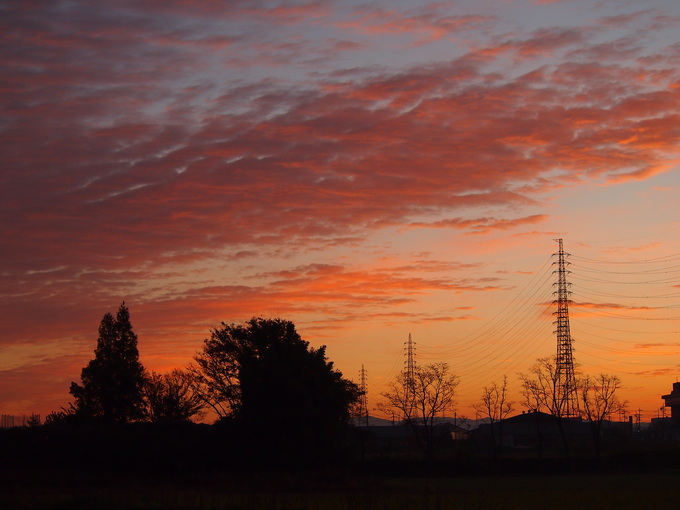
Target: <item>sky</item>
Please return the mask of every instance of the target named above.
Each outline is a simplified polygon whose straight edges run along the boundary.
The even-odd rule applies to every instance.
[[[553,355],[557,238],[569,255],[570,319],[575,358],[581,373],[614,373],[623,381],[620,396],[645,420],[657,416],[680,371],[680,35],[680,4],[674,0],[483,0],[427,3],[414,1],[122,0],[0,0],[0,413],[45,415],[69,404],[69,385],[93,356],[100,319],[126,301],[139,342],[140,358],[147,369],[162,372],[187,366],[213,328],[258,317],[290,319],[312,347],[324,345],[334,366],[356,382],[364,366],[371,414],[386,386],[404,367],[404,345],[411,334],[418,364],[445,361],[460,379],[456,406],[446,413],[473,418],[484,387],[507,377],[517,413],[522,410],[517,373],[527,372],[537,358]]]

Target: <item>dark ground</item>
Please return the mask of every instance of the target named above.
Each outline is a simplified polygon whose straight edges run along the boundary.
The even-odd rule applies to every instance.
[[[345,456],[333,460],[273,458],[269,455],[256,456],[222,429],[192,425],[162,430],[145,426],[116,429],[62,430],[49,428],[0,430],[0,510],[93,509],[157,509],[180,510],[196,509],[305,510],[345,509],[349,510],[406,509],[459,510],[482,509],[617,509],[676,508],[680,499],[680,445],[658,445],[630,444],[605,452],[598,459],[586,450],[567,457],[557,452],[539,457],[533,451],[505,452],[497,462],[487,453],[459,445],[439,450],[442,454],[430,464],[415,456],[364,450],[361,456],[349,447]]]
[[[367,510],[372,509],[556,509],[617,509],[674,508],[680,495],[680,472],[623,473],[484,475],[466,476],[446,475],[432,476],[402,475],[315,473],[304,472],[241,476],[228,474],[204,474],[200,476],[156,476],[125,473],[90,473],[37,469],[31,472],[9,472],[3,477],[0,507],[4,509],[238,509],[296,510],[327,509]]]

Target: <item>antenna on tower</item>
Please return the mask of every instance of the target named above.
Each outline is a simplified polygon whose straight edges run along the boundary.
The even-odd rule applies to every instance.
[[[555,325],[556,323],[557,350],[555,372],[555,411],[559,417],[573,417],[579,415],[572,347],[573,341],[570,331],[568,308],[570,301],[569,297],[571,293],[568,289],[570,285],[567,281],[567,276],[570,272],[565,268],[568,264],[563,247],[563,239],[555,239],[558,243],[557,282],[556,301],[557,307]]]
[[[360,373],[360,399],[359,406],[360,406],[358,418],[359,422],[364,421],[366,426],[370,425],[369,424],[368,401],[367,372],[362,363],[362,367]]]

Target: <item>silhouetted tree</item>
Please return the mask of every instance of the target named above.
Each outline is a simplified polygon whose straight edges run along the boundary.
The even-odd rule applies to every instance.
[[[404,417],[404,421],[411,426],[420,440],[423,451],[429,459],[433,454],[435,417],[440,413],[453,407],[457,387],[459,383],[459,378],[449,373],[449,364],[442,362],[423,366],[415,367],[412,380],[406,373],[399,374],[396,379],[388,385],[388,390],[380,394],[386,400],[378,405],[379,409],[389,414],[394,411]]]
[[[29,418],[25,424],[29,427],[33,427],[40,426],[41,424],[41,419],[40,415],[36,414],[31,414]]]
[[[95,356],[81,372],[81,385],[71,382],[70,392],[74,398],[73,406],[76,417],[87,419],[94,418],[109,422],[127,422],[143,418],[144,414],[142,391],[145,378],[144,368],[139,360],[137,344],[137,335],[133,332],[128,309],[123,301],[115,318],[109,313],[104,315],[99,327],[99,335],[95,352]]]
[[[76,419],[75,414],[75,408],[71,402],[68,408],[62,408],[58,411],[53,411],[48,414],[45,419],[44,424],[47,425],[56,425],[60,424],[69,423]]]
[[[220,416],[238,424],[261,453],[269,455],[277,452],[286,456],[324,451],[339,439],[349,421],[351,406],[358,400],[359,392],[357,385],[345,378],[326,357],[325,347],[313,348],[299,336],[293,323],[282,319],[253,318],[242,325],[222,323],[222,327],[213,330],[210,338],[205,340],[203,349],[196,357],[196,373],[206,399]]]
[[[489,425],[492,441],[492,445],[494,457],[496,458],[502,446],[503,436],[503,431],[502,426],[503,420],[509,416],[513,409],[513,402],[508,400],[507,389],[507,377],[504,376],[501,386],[494,382],[489,386],[484,386],[481,402],[472,407],[481,414],[483,421]]]
[[[188,421],[195,416],[202,416],[202,412],[205,406],[202,396],[198,393],[193,374],[187,371],[176,369],[166,374],[159,374],[153,371],[146,379],[143,389],[147,420],[154,422],[177,422]]]
[[[539,358],[530,369],[529,373],[520,373],[519,377],[522,384],[523,405],[530,410],[547,412],[553,416],[562,440],[566,455],[570,456],[570,449],[569,438],[566,432],[564,420],[566,408],[564,404],[565,400],[561,392],[559,375],[555,356]],[[540,443],[541,439],[540,422],[537,414],[537,431]],[[539,444],[539,455],[541,445]]]
[[[619,400],[617,391],[621,386],[621,380],[615,375],[601,373],[596,377],[587,376],[581,377],[577,383],[580,400],[580,405],[583,417],[590,425],[595,445],[595,453],[599,455],[601,442],[602,426],[605,420],[610,419],[611,415],[625,410],[628,402]]]
[[[559,398],[558,377],[557,368],[554,357],[539,358],[531,367],[528,373],[520,373],[519,377],[522,384],[522,394],[524,398],[524,404],[529,410],[544,411],[558,418],[563,416],[562,411],[563,407],[560,405]]]

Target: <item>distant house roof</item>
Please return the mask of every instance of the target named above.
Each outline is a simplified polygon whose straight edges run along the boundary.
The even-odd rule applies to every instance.
[[[578,418],[559,418],[543,412],[526,412],[494,423],[493,427],[489,424],[481,424],[473,433],[473,439],[481,445],[488,445],[500,440],[504,446],[517,448],[556,447],[562,444],[564,437],[568,436],[570,440],[581,444],[590,440],[592,433],[588,423]]]
[[[493,423],[495,428],[502,426],[504,434],[533,433],[539,428],[542,434],[560,434],[559,425],[563,426],[563,430],[571,435],[576,434],[590,434],[588,424],[579,418],[557,418],[553,415],[538,411],[530,411],[503,420],[499,422]],[[490,434],[491,428],[491,424],[483,424],[478,427],[479,434]]]
[[[537,422],[551,422],[555,420],[554,416],[550,414],[539,411],[532,411],[528,412],[522,412],[521,414],[510,417],[502,421],[505,423],[511,424],[514,423],[529,423],[534,424]]]

